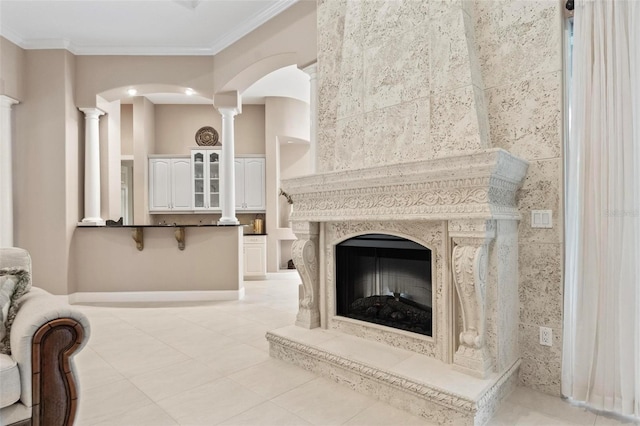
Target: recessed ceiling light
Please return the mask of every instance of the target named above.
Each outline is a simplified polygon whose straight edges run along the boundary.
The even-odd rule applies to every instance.
[[[132,88],[130,89],[128,89],[127,92],[129,96],[135,96],[137,94],[137,90]]]
[[[188,87],[185,91],[185,94],[189,96],[193,95],[195,93],[193,89],[189,88]]]

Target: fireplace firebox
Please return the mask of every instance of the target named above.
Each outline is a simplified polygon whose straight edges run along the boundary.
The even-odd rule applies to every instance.
[[[420,334],[432,336],[432,279],[431,250],[413,241],[392,235],[380,234],[368,234],[353,237],[336,245],[336,306],[338,315]]]

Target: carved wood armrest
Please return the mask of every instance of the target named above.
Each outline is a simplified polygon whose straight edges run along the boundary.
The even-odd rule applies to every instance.
[[[34,336],[32,346],[32,390],[33,400],[31,426],[44,426],[73,425],[77,409],[77,383],[71,368],[70,358],[82,344],[84,337],[84,328],[79,322],[71,318],[59,318],[45,323],[39,328]]]

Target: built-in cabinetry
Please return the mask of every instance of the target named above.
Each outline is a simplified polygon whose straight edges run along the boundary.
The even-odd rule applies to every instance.
[[[243,242],[243,271],[245,279],[266,279],[266,235],[245,235]]]
[[[263,212],[266,210],[265,189],[265,157],[235,157],[235,198],[236,210],[240,212]]]
[[[222,177],[221,147],[191,149],[191,156],[149,155],[149,213],[221,213]],[[235,187],[236,211],[247,213],[262,213],[266,211],[265,181],[265,157],[247,156],[235,158]]]
[[[220,177],[222,174],[221,153],[220,146],[215,149],[195,149],[191,151],[193,211],[221,211],[220,201],[221,199],[220,195],[221,185]]]
[[[192,211],[191,192],[191,162],[188,156],[182,157],[149,157],[149,212],[169,212]]]

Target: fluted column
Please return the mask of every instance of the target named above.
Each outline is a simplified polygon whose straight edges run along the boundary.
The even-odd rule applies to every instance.
[[[222,214],[218,224],[223,225],[236,225],[240,223],[236,217],[235,204],[235,186],[234,137],[234,118],[237,113],[237,108],[218,108],[222,118],[222,185],[223,189],[221,202]]]
[[[13,187],[12,164],[12,106],[19,101],[1,94],[0,99],[0,247],[9,247],[13,246]]]
[[[310,149],[309,153],[310,157],[310,173],[316,173],[317,169],[317,134],[318,112],[317,83],[317,64],[313,64],[302,70],[310,76]]]
[[[81,224],[90,225],[104,225],[105,221],[100,217],[101,213],[100,198],[100,152],[99,129],[99,117],[105,113],[97,108],[79,108],[85,115],[85,170],[84,193],[84,217]]]

